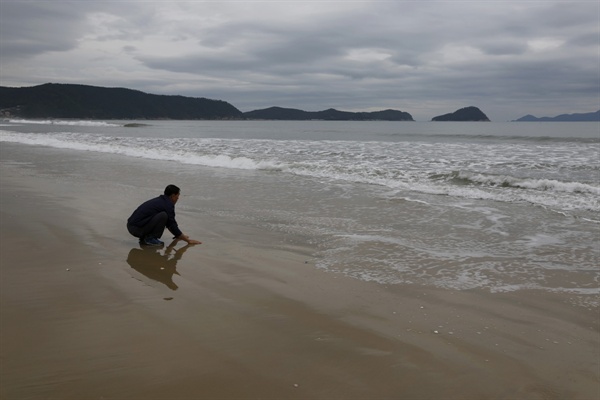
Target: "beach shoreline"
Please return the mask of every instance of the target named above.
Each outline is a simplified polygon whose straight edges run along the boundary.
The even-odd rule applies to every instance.
[[[49,157],[30,165],[8,156],[8,149],[19,145],[3,145],[0,199],[1,234],[0,250],[2,399],[47,398],[241,399],[260,398],[313,399],[565,399],[594,399],[600,396],[600,347],[598,309],[574,304],[568,294],[526,290],[498,294],[483,290],[451,290],[413,285],[388,285],[362,281],[315,268],[314,249],[305,243],[289,242],[247,223],[224,221],[186,209],[184,197],[177,216],[185,232],[205,243],[187,248],[176,242],[170,252],[141,248],[125,229],[125,220],[139,200],[153,192],[152,179],[143,175],[137,188],[125,182],[134,179],[123,158],[113,156],[111,168],[123,171],[125,178],[105,182],[99,175],[48,173],[54,166],[51,161],[71,152],[38,150]],[[91,160],[73,155],[73,163],[82,167]],[[158,178],[171,181],[178,176],[166,172]]]

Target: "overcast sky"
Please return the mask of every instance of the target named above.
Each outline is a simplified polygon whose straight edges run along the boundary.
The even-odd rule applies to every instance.
[[[30,86],[51,82],[130,88],[156,94],[173,94],[224,100],[243,111],[279,106],[315,111],[331,108],[346,111],[376,111],[390,108],[410,112],[417,121],[428,121],[435,116],[473,105],[479,107],[493,121],[508,121],[525,115],[552,116],[562,113],[589,112],[600,109],[600,3],[596,0],[572,1],[531,0],[413,1],[226,1],[54,1],[0,0],[0,86]]]

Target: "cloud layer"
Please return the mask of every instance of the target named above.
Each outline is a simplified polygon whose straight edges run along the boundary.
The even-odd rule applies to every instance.
[[[0,86],[27,86],[50,82],[126,87],[159,94],[177,94],[226,100],[245,112],[274,105],[316,111],[331,107],[347,111],[370,111],[391,108],[409,112],[420,121],[470,105],[479,106],[494,122],[515,119],[529,113],[540,116],[571,112],[584,112],[600,110],[600,7],[596,1],[353,1],[289,2],[285,1],[151,2],[139,1],[117,2],[28,2],[3,0],[0,4]]]

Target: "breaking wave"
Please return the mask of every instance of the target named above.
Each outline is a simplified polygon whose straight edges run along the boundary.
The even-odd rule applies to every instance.
[[[596,195],[600,195],[600,186],[586,183],[576,182],[564,182],[552,179],[543,179],[521,178],[505,175],[494,175],[468,172],[464,171],[455,171],[449,174],[432,176],[435,179],[442,179],[459,184],[468,184],[497,187],[527,189],[546,191],[550,190],[552,191],[570,193],[587,193]]]
[[[113,136],[74,132],[26,133],[0,130],[0,142],[11,142],[76,150],[98,152],[211,167],[250,170],[270,170],[323,180],[370,185],[391,189],[400,198],[406,198],[407,193],[448,196],[456,198],[479,199],[507,202],[528,202],[561,212],[577,210],[600,212],[600,183],[597,178],[600,167],[591,160],[587,162],[577,160],[593,157],[593,151],[570,144],[561,147],[553,154],[524,146],[510,147],[502,144],[495,147],[459,144],[451,145],[390,143],[380,142],[274,140],[260,139],[133,137]],[[513,155],[516,150],[520,152],[518,158]],[[561,168],[567,172],[557,171]]]

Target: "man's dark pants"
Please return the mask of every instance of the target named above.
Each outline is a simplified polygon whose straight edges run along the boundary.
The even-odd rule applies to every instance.
[[[167,213],[163,211],[155,215],[145,226],[141,227],[132,226],[131,224],[127,224],[127,228],[130,234],[142,240],[149,238],[154,238],[159,239],[162,235],[166,226],[166,223],[168,218]]]

